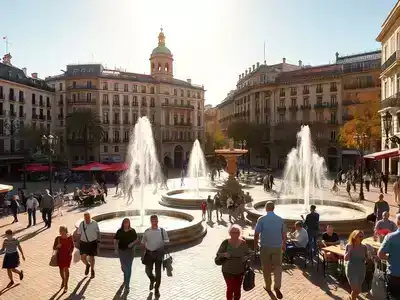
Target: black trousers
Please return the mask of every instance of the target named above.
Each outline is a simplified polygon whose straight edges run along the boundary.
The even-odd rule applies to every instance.
[[[389,275],[387,275],[387,289],[389,297],[390,300],[400,300],[400,277],[393,276]]]
[[[28,216],[29,226],[31,226],[32,224],[32,219],[33,221],[33,225],[37,225],[36,224],[36,209],[29,209],[27,210]]]
[[[43,208],[42,211],[42,218],[44,222],[47,227],[51,227],[52,210],[51,208]]]
[[[150,281],[155,283],[155,289],[159,289],[161,283],[161,279],[162,265],[163,255],[162,255],[156,251],[150,251],[146,250],[145,258],[144,259],[146,262],[145,270],[146,274],[150,280]],[[154,277],[153,270],[154,268],[155,270],[155,275]]]
[[[12,213],[14,218],[13,222],[18,222],[18,210],[12,210]]]

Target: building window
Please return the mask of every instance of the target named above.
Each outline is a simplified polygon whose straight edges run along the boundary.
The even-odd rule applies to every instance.
[[[322,93],[323,92],[322,85],[323,84],[317,84],[316,91],[316,93]]]
[[[104,112],[103,115],[103,123],[108,124],[109,122],[109,113],[108,112]]]
[[[133,86],[133,92],[137,92],[137,85],[133,85],[132,88]]]
[[[150,93],[153,94],[155,93],[155,91],[154,87],[150,87]]]
[[[330,140],[332,141],[336,141],[336,131],[332,130],[334,131],[331,131],[330,136]]]
[[[323,100],[322,96],[317,96],[317,103],[318,105],[322,105],[322,98]]]
[[[278,123],[284,123],[285,121],[285,114],[279,114],[278,119]]]
[[[174,96],[177,96],[177,89],[174,89]]]
[[[61,83],[59,83],[59,90],[62,91],[63,89],[63,84]]]
[[[137,97],[135,96],[133,96],[133,101],[132,105],[134,106],[138,106],[138,104]]]
[[[129,131],[125,131],[124,134],[124,141],[129,141]]]
[[[119,151],[119,146],[115,146],[114,148],[114,152],[118,153]]]
[[[155,107],[155,99],[153,98],[151,98],[151,102],[150,106],[153,107]]]
[[[133,113],[133,124],[136,124],[138,118],[136,113]]]
[[[108,90],[108,82],[104,82],[103,85],[103,90]]]
[[[113,98],[113,105],[115,105],[119,106],[119,95],[114,95]]]
[[[128,92],[128,84],[124,84],[124,92]]]
[[[87,81],[86,86],[87,84],[87,88],[92,88],[92,82],[91,81]]]
[[[181,97],[184,97],[184,90],[181,89]]]
[[[280,99],[279,107],[284,107],[285,105],[285,100],[284,99]]]
[[[75,88],[76,88],[76,81],[73,81],[72,87]]]
[[[33,92],[32,94],[32,105],[35,105],[36,103],[36,96]]]
[[[330,99],[331,103],[332,104],[337,104],[337,96],[335,95],[331,95],[331,101]]]
[[[323,120],[323,112],[318,112],[320,111],[316,112],[316,120],[319,122],[323,122],[324,118]]]
[[[118,91],[118,83],[114,83],[114,91]]]
[[[105,145],[103,148],[104,152],[107,153],[108,151],[108,146]]]
[[[104,94],[103,97],[103,103],[104,105],[108,105],[109,104],[108,95],[109,94]]]

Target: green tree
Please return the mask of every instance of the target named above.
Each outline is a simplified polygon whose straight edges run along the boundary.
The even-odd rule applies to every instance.
[[[104,131],[101,125],[101,121],[99,115],[95,111],[90,109],[84,108],[75,111],[67,115],[66,120],[66,126],[68,139],[68,145],[71,146],[81,143],[84,149],[84,153],[85,163],[89,162],[88,161],[88,150],[89,144],[97,143],[98,144],[104,136]]]
[[[216,149],[220,149],[227,145],[227,142],[221,130],[217,130],[214,134],[206,133],[205,148],[205,152],[208,154],[214,154],[214,150]]]
[[[41,150],[42,146],[42,140],[41,142],[42,136],[47,133],[46,132],[44,128],[38,128],[30,126],[23,126],[18,129],[18,133],[17,134],[19,139],[24,141],[24,149],[31,155],[35,153],[40,150]]]

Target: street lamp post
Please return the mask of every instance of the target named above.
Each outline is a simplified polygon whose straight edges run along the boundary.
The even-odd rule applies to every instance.
[[[392,128],[392,115],[391,113],[387,111],[383,117],[383,124],[386,136],[385,144],[385,148],[388,149],[389,149],[389,134]],[[386,174],[388,170],[386,168],[390,167],[389,166],[389,160],[387,157],[385,160],[385,172]]]
[[[360,201],[361,201],[365,200],[363,188],[363,182],[364,184],[363,175],[364,155],[365,144],[366,140],[369,137],[364,133],[360,134],[356,134],[354,137],[357,145],[358,146],[361,158],[360,173],[361,178],[360,183],[360,190],[359,195]]]
[[[48,136],[44,135],[42,137],[42,143],[46,150],[48,151],[49,155],[49,189],[51,195],[52,193],[52,157],[54,153],[54,147],[57,143],[58,141],[58,137],[51,134],[46,135]]]
[[[238,142],[240,149],[246,149],[247,141],[245,140],[241,140],[243,141],[238,141]],[[249,166],[249,158],[248,160],[248,174],[250,169]],[[243,171],[244,173],[244,168],[242,169]]]

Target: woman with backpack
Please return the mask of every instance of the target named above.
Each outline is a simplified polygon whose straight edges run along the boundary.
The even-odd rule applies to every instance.
[[[227,286],[226,295],[226,300],[237,300],[241,299],[241,293],[243,278],[246,269],[249,252],[248,246],[242,235],[242,229],[239,225],[235,224],[229,229],[230,238],[223,241],[220,246],[216,254],[215,263],[222,266],[222,272]]]

